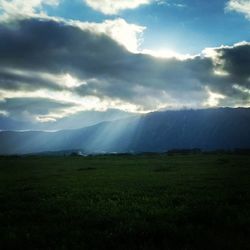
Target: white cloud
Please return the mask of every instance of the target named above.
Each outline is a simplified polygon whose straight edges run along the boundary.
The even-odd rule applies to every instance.
[[[46,20],[52,20],[58,22],[62,22],[68,25],[76,26],[84,30],[88,30],[94,33],[103,33],[107,35],[125,47],[129,52],[137,53],[139,49],[142,39],[143,32],[146,28],[146,27],[126,22],[126,20],[119,18],[112,20],[106,20],[100,23],[90,22],[84,22],[56,17],[48,16],[44,13],[43,8],[44,5],[58,5],[61,0],[31,0],[27,1],[21,0],[0,0],[0,21],[8,22],[11,20],[20,20],[25,19],[28,17],[33,17]],[[119,2],[118,0],[116,4]]]
[[[126,22],[123,18],[119,18],[112,20],[106,20],[100,23],[90,22],[83,22],[69,19],[65,19],[60,17],[48,16],[43,11],[43,5],[58,5],[61,0],[31,0],[27,1],[21,0],[0,0],[0,22],[7,22],[15,20],[19,21],[30,17],[33,18],[37,18],[45,20],[52,20],[56,22],[64,23],[67,25],[77,26],[83,30],[87,30],[94,33],[103,33],[110,37],[120,44],[124,46],[129,52],[137,53],[139,49],[142,39],[143,32],[146,28],[146,27]]]
[[[27,100],[36,98],[41,99],[55,101],[58,103],[66,104],[70,104],[72,106],[66,107],[58,108],[46,114],[31,114],[27,112],[26,113],[30,120],[42,122],[54,122],[65,117],[84,111],[105,111],[109,109],[117,109],[129,112],[140,113],[144,113],[141,106],[121,100],[118,98],[112,98],[108,97],[100,98],[96,96],[89,95],[84,97],[74,93],[70,89],[66,89],[62,91],[53,91],[43,88],[35,91],[11,90],[4,90],[0,89],[0,101],[5,102],[6,100],[17,99],[21,99],[25,98]],[[6,111],[0,110],[0,116],[8,116],[9,113]],[[60,78],[61,76],[56,77]]]
[[[12,18],[29,16],[33,16],[37,14],[43,15],[43,8],[41,8],[45,5],[57,5],[59,4],[59,0],[0,0],[0,10],[4,13],[1,15],[1,19],[5,20],[7,18]]]
[[[106,20],[101,23],[89,22],[84,22],[58,17],[47,16],[42,9],[43,5],[58,5],[60,0],[31,0],[26,2],[22,0],[14,0],[10,1],[6,0],[0,0],[0,22],[7,22],[15,20],[19,21],[27,18],[28,17],[32,17],[41,19],[46,20],[51,20],[69,25],[76,26],[83,30],[87,30],[94,33],[103,33],[113,39],[117,42],[125,47],[129,52],[137,53],[141,44],[143,32],[146,28],[146,27],[126,22],[126,20],[119,18],[112,20]]]
[[[85,0],[86,4],[90,6],[92,8],[97,11],[99,11],[105,14],[110,15],[116,14],[123,10],[128,9],[134,9],[142,5],[148,4],[153,1],[151,0],[100,0]]]
[[[239,86],[248,86],[249,81],[248,58],[250,43],[243,42],[230,46],[223,46],[215,48],[207,48],[200,55],[192,56],[179,54],[169,50],[157,51],[140,51],[138,35],[143,32],[143,27],[139,27],[127,23],[124,19],[109,20],[102,23],[92,23],[69,20],[62,20],[55,18],[54,23],[50,20],[48,26],[45,20],[40,20],[31,19],[24,23],[20,22],[19,38],[16,42],[14,35],[16,31],[7,26],[3,42],[1,53],[3,64],[0,94],[0,100],[42,98],[62,104],[70,104],[70,106],[53,107],[45,112],[36,112],[36,119],[40,121],[54,121],[84,110],[96,110],[101,111],[114,108],[132,112],[147,112],[164,108],[186,106],[191,107],[201,107],[225,105],[233,106],[235,102],[245,97],[246,91],[237,91],[232,86],[236,81]],[[136,53],[127,52],[103,34],[107,34],[115,40],[122,44],[129,50]],[[12,50],[16,43],[19,54]],[[30,46],[25,54],[27,47],[22,45],[27,43],[35,47]],[[160,60],[148,55],[142,55],[146,53],[163,59]],[[26,37],[27,31],[34,36]],[[39,40],[39,47],[35,46]],[[5,46],[9,42],[11,46]],[[43,53],[40,56],[40,49]]]
[[[17,18],[31,16],[36,16],[37,14],[42,15],[44,15],[42,6],[47,5],[57,5],[59,4],[59,0],[30,0],[26,1],[22,0],[0,0],[0,10],[4,13],[0,16],[1,20],[4,20],[12,18],[16,19]]]
[[[247,17],[246,18],[250,19],[250,0],[229,0],[228,4],[227,2],[226,10],[231,11],[235,11],[243,14]]]
[[[137,53],[141,44],[143,32],[146,28],[146,27],[128,23],[124,19],[120,18],[112,20],[105,20],[104,22],[100,23],[96,23],[84,22],[76,21],[70,20],[72,21],[66,21],[68,25],[70,22],[72,25],[77,26],[84,30],[88,30],[95,33],[103,33],[107,35],[122,45],[129,51],[135,53]]]

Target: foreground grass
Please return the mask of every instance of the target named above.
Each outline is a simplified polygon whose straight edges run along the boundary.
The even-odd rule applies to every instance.
[[[76,157],[52,157],[0,158],[0,249],[171,249],[185,250],[198,249],[250,249],[250,156],[224,155],[201,155],[151,156],[111,156],[80,158]]]

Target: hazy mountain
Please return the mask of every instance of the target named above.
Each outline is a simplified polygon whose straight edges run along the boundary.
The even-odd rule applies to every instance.
[[[17,114],[15,118],[6,116],[0,116],[0,130],[57,130],[74,129],[78,129],[83,127],[90,126],[106,121],[111,121],[130,117],[135,116],[135,114],[122,111],[114,109],[109,109],[103,112],[99,111],[84,111],[76,113],[58,120],[55,122],[41,122],[33,120],[31,121],[20,121]]]
[[[86,153],[101,152],[162,152],[171,149],[184,149],[199,148],[205,150],[245,148],[250,148],[250,109],[239,108],[235,109],[227,108],[222,108],[218,109],[194,110],[169,111],[152,113],[142,116],[101,123],[96,125],[74,130],[64,130],[56,132],[13,132],[9,131],[0,133],[0,154],[18,154],[47,151],[55,151],[75,149],[81,149]]]

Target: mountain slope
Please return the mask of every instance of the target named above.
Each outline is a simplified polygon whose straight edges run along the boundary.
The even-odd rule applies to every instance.
[[[66,130],[55,132],[16,132],[6,131],[0,133],[0,154],[20,154],[47,151],[55,151],[75,149],[81,149],[87,153],[100,152],[161,152],[172,149],[195,148],[206,150],[244,148],[250,148],[250,109],[238,108],[236,109],[224,108],[218,109],[194,110],[168,111],[151,113],[143,116],[130,118],[116,121],[101,123],[93,126],[75,130]]]
[[[59,130],[74,129],[78,129],[83,127],[92,126],[99,123],[106,121],[112,121],[120,119],[128,118],[137,115],[135,114],[122,111],[114,109],[109,109],[103,112],[99,111],[86,111],[78,112],[69,116],[60,119],[54,122],[42,122],[36,121],[30,122],[32,121],[26,121],[18,120],[18,114],[15,118],[6,116],[0,116],[0,130]]]

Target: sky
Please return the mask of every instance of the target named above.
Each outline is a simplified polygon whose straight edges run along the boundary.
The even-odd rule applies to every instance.
[[[0,130],[13,129],[57,129],[81,127],[107,119],[121,118],[129,114],[140,114],[160,110],[191,108],[237,107],[250,107],[250,0],[100,0],[0,0]]]

